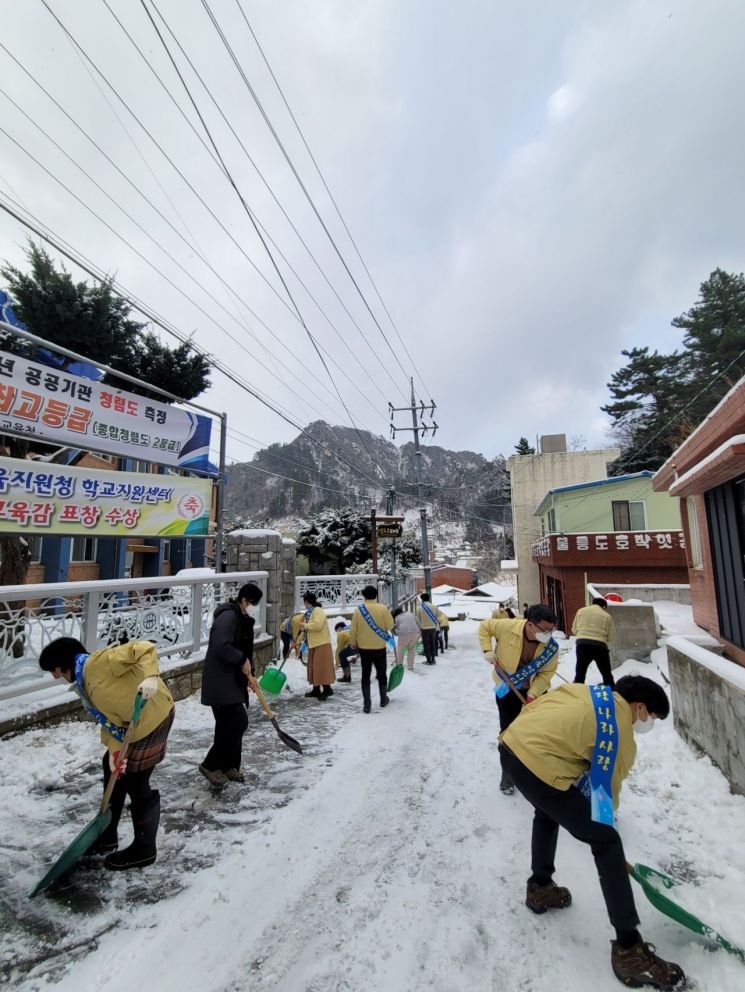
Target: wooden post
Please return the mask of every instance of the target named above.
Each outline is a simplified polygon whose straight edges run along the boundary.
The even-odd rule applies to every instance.
[[[378,571],[377,550],[377,536],[376,513],[376,509],[372,508],[370,512],[371,526],[372,567],[374,572],[377,576]]]

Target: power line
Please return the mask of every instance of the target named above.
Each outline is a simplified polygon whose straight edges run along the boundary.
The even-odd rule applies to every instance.
[[[310,331],[279,267],[264,237],[257,224],[252,211],[245,200],[225,162],[214,138],[183,75],[180,71],[161,32],[155,23],[144,0],[140,0],[158,37],[196,113],[212,147],[220,162],[226,176],[251,222],[296,314],[329,378],[372,465],[382,476],[382,471],[376,463],[347,406],[314,337]]]
[[[251,95],[306,198],[323,229],[334,250],[367,310],[403,374],[408,375],[368,302],[316,206],[314,201],[302,180],[278,134],[272,124],[265,110],[219,24],[206,0],[201,0],[202,5],[206,11],[245,85]],[[401,387],[397,387],[402,395],[406,395]]]
[[[317,161],[287,100],[280,84],[255,33],[239,0],[235,0],[237,5],[285,106],[292,121],[310,158],[361,264],[378,298],[424,389],[426,395],[432,395],[412,357],[404,340],[386,305],[351,232],[331,191]]]

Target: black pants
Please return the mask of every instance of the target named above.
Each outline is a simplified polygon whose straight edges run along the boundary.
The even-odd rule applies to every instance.
[[[215,719],[214,742],[203,762],[204,767],[210,771],[226,771],[232,769],[240,770],[242,755],[242,738],[248,726],[248,717],[246,704],[241,703],[211,706]]]
[[[449,628],[444,627],[440,629],[444,644],[443,650],[448,648]]]
[[[503,732],[520,714],[522,710],[522,703],[512,690],[508,690],[510,691],[502,698],[495,696],[497,706],[499,711],[500,731]],[[502,784],[504,785],[510,782],[510,777],[502,761]]]
[[[288,659],[290,653],[292,640],[291,634],[283,630],[280,633],[282,648],[282,660],[285,661]]]
[[[618,931],[634,931],[639,923],[620,836],[614,827],[592,821],[590,803],[574,785],[564,792],[549,786],[536,776],[504,745],[500,745],[500,755],[503,767],[516,787],[534,807],[531,856],[532,881],[545,885],[552,879],[555,869],[554,861],[560,827],[564,827],[574,838],[591,847],[611,924]]]
[[[340,665],[345,675],[349,674],[350,670],[350,659],[356,656],[358,652],[355,648],[343,648],[339,653],[339,659]]]
[[[437,652],[437,632],[436,628],[423,628],[421,632],[422,638],[422,642],[426,660],[427,663],[434,662]]]
[[[147,805],[153,794],[149,780],[154,769],[150,768],[139,772],[125,773],[119,777],[112,791],[110,806],[112,814],[111,825],[111,830],[115,831],[121,816],[125,801],[128,795],[133,809],[136,813],[138,809]],[[108,785],[111,775],[109,760],[109,752],[105,751],[102,760],[104,791]]]
[[[361,686],[363,697],[363,702],[369,706],[371,701],[370,685],[372,670],[374,665],[380,694],[380,700],[383,701],[387,695],[387,653],[386,648],[368,650],[359,648],[359,653],[361,661]]]
[[[584,683],[589,665],[594,661],[597,665],[601,675],[603,684],[614,687],[614,680],[612,675],[610,658],[608,646],[602,641],[584,640],[576,643],[576,667],[574,683]]]

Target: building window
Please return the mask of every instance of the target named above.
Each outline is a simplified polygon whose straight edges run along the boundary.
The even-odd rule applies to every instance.
[[[644,501],[612,501],[613,527],[615,531],[646,531],[646,514]]]
[[[93,562],[96,560],[97,546],[97,538],[81,536],[73,538],[70,562]]]
[[[699,528],[695,501],[695,497],[689,496],[686,501],[686,506],[689,529],[689,540],[691,563],[692,567],[698,569],[703,568],[703,561]]]
[[[548,532],[552,534],[556,532],[556,523],[555,510],[552,506],[548,513]]]
[[[37,563],[41,561],[41,557],[43,541],[43,538],[38,536],[27,536],[26,539],[28,543],[30,554],[30,562]]]

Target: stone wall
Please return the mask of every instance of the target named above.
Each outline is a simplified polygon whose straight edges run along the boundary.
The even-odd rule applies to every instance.
[[[279,531],[252,529],[234,531],[226,537],[226,571],[266,571],[268,576],[265,610],[265,630],[272,640],[271,649],[258,651],[253,661],[259,673],[263,672],[269,660],[277,655],[280,623],[293,610],[295,569],[295,542],[283,539]]]
[[[736,663],[719,657],[682,637],[677,637],[668,642],[667,650],[675,728],[684,739],[707,754],[727,778],[733,792],[745,795],[745,677]]]

